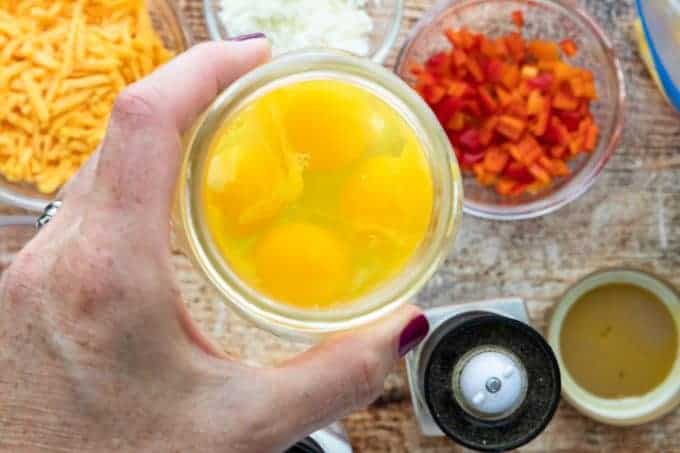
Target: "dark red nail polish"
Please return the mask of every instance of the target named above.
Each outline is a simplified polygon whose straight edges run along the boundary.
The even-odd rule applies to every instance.
[[[238,36],[234,37],[227,38],[227,41],[245,41],[253,39],[257,39],[266,38],[266,34],[259,32],[255,33],[252,33]]]
[[[402,358],[404,356],[415,347],[427,336],[429,329],[429,324],[427,318],[422,314],[421,314],[409,322],[402,332],[399,339],[399,354]]]

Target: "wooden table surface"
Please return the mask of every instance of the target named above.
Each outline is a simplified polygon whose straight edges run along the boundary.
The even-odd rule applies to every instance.
[[[630,39],[630,25],[635,16],[633,0],[581,0],[581,4],[595,15],[613,39],[624,66],[628,95],[625,134],[616,154],[592,189],[578,201],[554,214],[538,220],[507,223],[484,221],[465,216],[455,247],[441,269],[420,294],[417,302],[425,307],[503,296],[518,296],[527,300],[534,325],[543,331],[555,301],[576,279],[603,267],[624,265],[649,269],[680,286],[680,117],[667,106],[648,76]],[[680,409],[653,424],[625,429],[608,427],[581,416],[566,403],[562,403],[554,420],[543,434],[520,451],[530,452],[680,452]],[[348,417],[344,422],[357,452],[409,452],[438,453],[467,451],[446,440],[421,437],[414,419],[403,367],[388,378],[383,396],[368,409]],[[201,280],[184,258],[178,255],[176,261],[179,278],[191,312],[202,328],[216,337],[228,352],[251,364],[276,363],[302,350],[302,346],[288,343],[248,325],[223,305],[214,291]],[[400,40],[387,64],[391,64],[407,30],[433,2],[429,0],[406,0],[407,6]],[[200,0],[179,0],[196,38],[205,39]],[[14,248],[0,237],[0,264],[10,258]]]

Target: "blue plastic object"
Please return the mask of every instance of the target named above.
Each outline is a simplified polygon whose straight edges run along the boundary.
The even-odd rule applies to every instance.
[[[651,57],[663,89],[667,97],[676,110],[680,111],[680,0],[636,0],[637,7],[645,37],[650,51]]]

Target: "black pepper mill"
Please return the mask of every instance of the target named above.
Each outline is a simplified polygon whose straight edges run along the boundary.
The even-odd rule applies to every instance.
[[[352,448],[350,444],[346,432],[339,423],[335,423],[322,430],[313,433],[308,437],[300,441],[290,448],[284,453],[352,453]]]
[[[558,363],[550,347],[540,334],[528,325],[528,316],[522,300],[517,299],[505,299],[433,309],[425,312],[432,326],[430,335],[407,358],[409,377],[416,415],[425,435],[445,435],[468,448],[485,452],[500,452],[515,449],[529,442],[542,432],[553,417],[559,402],[561,385]]]

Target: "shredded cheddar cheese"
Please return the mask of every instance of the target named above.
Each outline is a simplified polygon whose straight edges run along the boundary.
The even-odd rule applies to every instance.
[[[32,184],[42,193],[53,193],[70,178],[97,147],[102,139],[115,97],[125,86],[147,75],[172,56],[154,30],[144,0],[0,0],[0,115],[0,174],[9,181]]]

